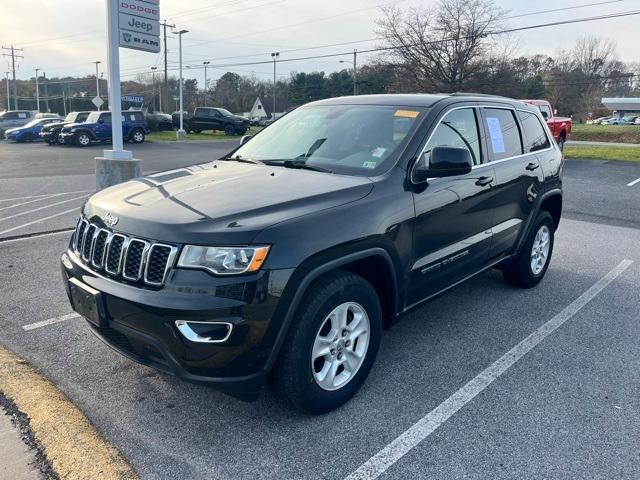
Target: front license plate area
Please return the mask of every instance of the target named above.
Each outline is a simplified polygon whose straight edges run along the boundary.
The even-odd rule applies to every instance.
[[[94,325],[98,327],[107,327],[108,323],[102,301],[101,292],[90,287],[80,282],[74,278],[69,278],[69,286],[74,310],[85,318]]]

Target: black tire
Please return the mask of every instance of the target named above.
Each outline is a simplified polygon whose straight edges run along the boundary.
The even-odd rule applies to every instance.
[[[203,131],[200,129],[193,129],[193,131],[192,129],[193,133],[199,134]]]
[[[138,128],[132,131],[130,135],[130,140],[134,143],[139,144],[144,142],[145,140],[145,135],[143,130]]]
[[[538,284],[544,276],[550,263],[553,251],[555,226],[551,215],[546,211],[540,211],[537,216],[525,242],[520,252],[516,258],[506,266],[502,268],[503,276],[508,283],[514,286],[522,288],[530,288]],[[532,264],[533,247],[538,233],[545,227],[548,234],[548,253],[545,257],[543,267],[538,271],[534,271]]]
[[[560,136],[558,139],[557,143],[559,148],[562,153],[564,149],[565,139],[563,136]]]
[[[359,276],[344,271],[337,271],[320,278],[305,294],[290,327],[270,379],[270,385],[282,398],[295,408],[310,414],[322,414],[338,408],[345,403],[358,391],[368,375],[375,360],[379,346],[382,326],[382,317],[380,303],[375,291],[371,284]],[[333,390],[328,390],[321,387],[314,377],[314,370],[317,366],[312,359],[312,351],[314,342],[326,324],[329,313],[338,306],[347,302],[351,302],[364,310],[369,319],[369,342],[363,354],[363,359],[353,375],[342,385]],[[354,351],[359,340],[355,340],[353,345],[343,345],[344,351],[348,348]],[[346,359],[347,354],[337,353]],[[347,370],[342,366],[342,372]]]
[[[75,135],[75,142],[77,146],[84,147],[89,146],[91,143],[91,136],[87,133],[85,132],[81,132]]]
[[[224,131],[225,135],[230,136],[236,135],[236,131],[234,127],[231,125],[226,125]]]

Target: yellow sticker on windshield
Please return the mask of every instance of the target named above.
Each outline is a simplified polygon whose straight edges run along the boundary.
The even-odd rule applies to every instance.
[[[409,118],[417,118],[420,112],[416,111],[406,110],[397,110],[394,114],[394,116],[398,117]]]

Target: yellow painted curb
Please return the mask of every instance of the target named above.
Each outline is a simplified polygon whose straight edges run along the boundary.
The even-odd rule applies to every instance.
[[[80,410],[72,404],[70,400],[49,381],[39,374],[24,361],[0,346],[0,390],[17,405],[18,409],[29,416],[31,430],[42,447],[55,472],[64,480],[83,480],[87,479],[116,480],[131,480],[139,478],[116,449],[104,440]]]

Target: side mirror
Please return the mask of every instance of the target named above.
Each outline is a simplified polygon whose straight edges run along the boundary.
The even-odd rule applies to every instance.
[[[413,170],[413,180],[417,182],[425,182],[428,178],[439,177],[445,177],[463,175],[467,174],[471,172],[473,163],[470,151],[464,148],[458,148],[441,146],[435,147],[430,152],[426,152],[417,162]]]
[[[252,135],[245,135],[241,137],[240,141],[240,145],[244,145],[247,142],[252,138]]]

